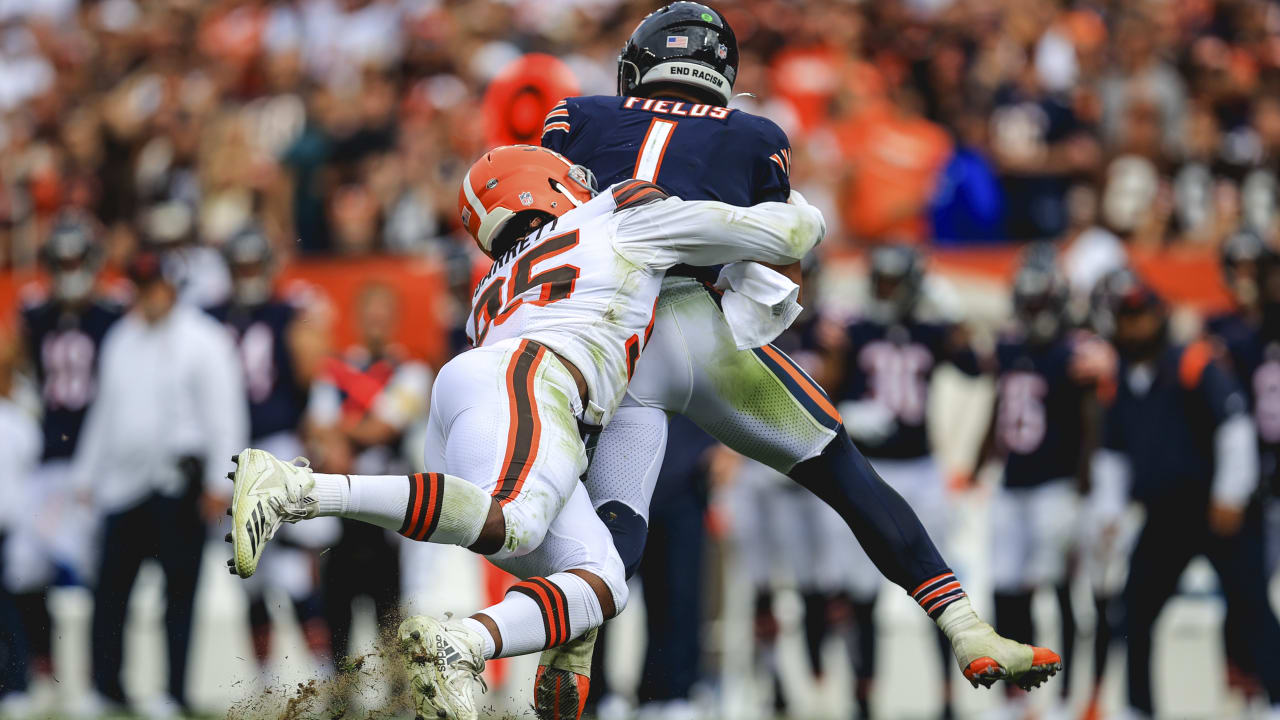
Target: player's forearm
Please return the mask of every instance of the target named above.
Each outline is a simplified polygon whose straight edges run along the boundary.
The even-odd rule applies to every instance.
[[[692,241],[679,246],[680,262],[696,265],[707,265],[747,260],[777,265],[788,265],[800,261],[825,235],[825,224],[821,212],[812,206],[781,203],[763,203],[749,207],[738,207],[716,202],[688,203],[697,206],[688,218],[687,236]]]
[[[1248,415],[1241,413],[1229,418],[1220,425],[1215,433],[1215,473],[1212,489],[1212,497],[1215,502],[1232,507],[1243,507],[1258,485],[1258,453],[1255,427]]]
[[[1122,514],[1127,504],[1130,493],[1131,471],[1128,458],[1118,451],[1103,448],[1094,453],[1091,465],[1091,473],[1093,484],[1090,503],[1094,512],[1105,521],[1113,521]]]
[[[345,434],[349,440],[359,446],[366,447],[381,445],[391,442],[399,435],[400,431],[390,425],[375,417],[365,417],[346,430]]]

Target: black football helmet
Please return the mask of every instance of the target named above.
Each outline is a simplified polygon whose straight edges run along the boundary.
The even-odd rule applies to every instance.
[[[1067,325],[1066,316],[1069,294],[1068,282],[1056,264],[1056,252],[1051,243],[1037,243],[1028,247],[1013,280],[1012,299],[1015,316],[1030,341],[1036,343],[1046,343],[1056,339]]]
[[[1163,299],[1130,267],[1123,267],[1109,272],[1101,278],[1093,288],[1090,299],[1091,308],[1090,317],[1090,326],[1100,336],[1110,340],[1115,338],[1117,315],[1148,310],[1155,310],[1163,312],[1166,308]]]
[[[908,318],[915,309],[922,295],[924,279],[924,259],[915,248],[907,245],[880,245],[870,251],[869,258],[870,272],[869,276],[871,300],[868,309],[868,315],[882,322],[891,323],[901,322]]]
[[[101,250],[98,244],[96,226],[88,216],[76,211],[67,211],[54,221],[48,238],[41,252],[41,257],[52,279],[52,295],[57,301],[75,303],[89,296],[94,286],[101,261]]]
[[[272,295],[274,270],[270,242],[260,228],[250,224],[229,237],[224,243],[222,249],[232,280],[232,297],[236,304],[245,307],[253,307],[267,302]]]
[[[632,33],[618,58],[618,95],[638,95],[641,88],[668,83],[682,85],[709,104],[725,106],[731,98],[739,61],[739,55],[736,37],[725,19],[718,11],[700,3],[682,1],[672,3],[646,16]]]
[[[1220,249],[1220,267],[1223,277],[1224,284],[1239,306],[1247,308],[1256,306],[1260,298],[1259,278],[1264,265],[1273,254],[1260,235],[1248,229],[1241,229],[1227,237],[1223,242]]]

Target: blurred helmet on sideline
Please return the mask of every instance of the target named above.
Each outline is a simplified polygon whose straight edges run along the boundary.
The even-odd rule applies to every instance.
[[[1249,229],[1241,229],[1226,238],[1220,247],[1220,265],[1224,284],[1240,308],[1256,307],[1260,300],[1259,276],[1265,259],[1272,253],[1260,235]]]
[[[261,305],[270,299],[273,288],[273,268],[270,242],[258,226],[249,225],[232,234],[224,243],[222,249],[231,276],[232,288],[232,299],[235,304],[246,307]]]
[[[1013,278],[1012,299],[1015,317],[1031,342],[1038,343],[1047,343],[1058,337],[1066,325],[1066,314],[1069,297],[1068,282],[1056,263],[1056,251],[1051,243],[1034,243],[1024,252],[1022,261]]]
[[[54,222],[47,240],[42,250],[41,257],[52,278],[52,296],[60,302],[73,303],[84,300],[92,292],[100,266],[102,253],[97,241],[97,230],[93,220],[82,212],[68,211],[59,216]]]
[[[912,314],[920,300],[924,279],[924,261],[918,250],[910,245],[881,245],[873,248],[869,255],[869,288],[870,300],[867,307],[867,316],[882,323],[896,323],[904,321]]]

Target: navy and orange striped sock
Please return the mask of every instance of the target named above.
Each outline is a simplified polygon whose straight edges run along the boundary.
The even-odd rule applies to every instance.
[[[966,596],[961,584],[949,570],[922,583],[911,593],[912,597],[931,618],[936,621],[947,605]]]

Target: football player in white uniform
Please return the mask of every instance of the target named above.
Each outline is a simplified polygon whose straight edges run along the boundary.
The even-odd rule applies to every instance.
[[[623,609],[628,596],[621,559],[579,480],[588,465],[587,441],[616,411],[647,339],[666,269],[680,263],[704,264],[747,260],[787,265],[802,258],[826,232],[821,213],[793,195],[792,203],[763,203],[746,209],[712,201],[684,202],[648,182],[628,180],[596,195],[592,174],[552,151],[529,146],[507,146],[491,151],[474,164],[464,180],[459,202],[462,221],[495,265],[477,286],[467,331],[476,347],[442,367],[432,395],[425,464],[440,471],[406,476],[323,475],[250,448],[236,456],[231,571],[248,578],[255,571],[264,547],[282,523],[336,514],[393,529],[413,539],[466,546],[522,579],[500,603],[462,620],[409,617],[398,630],[413,683],[418,713],[429,717],[476,718],[473,690],[486,659],[538,652],[580,636]]]

